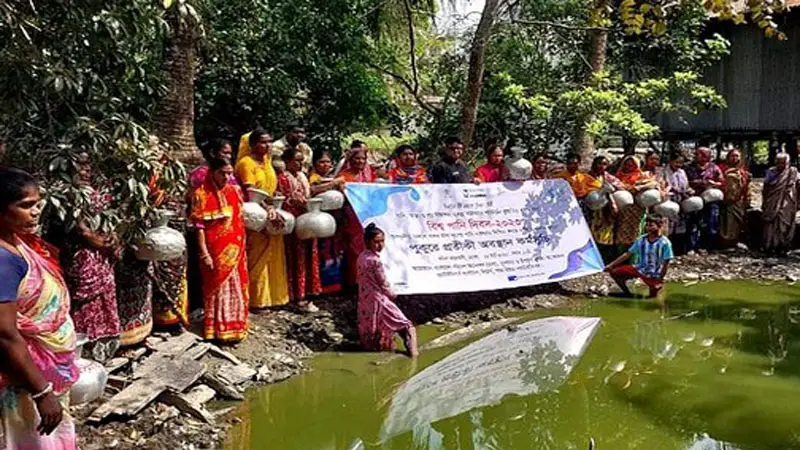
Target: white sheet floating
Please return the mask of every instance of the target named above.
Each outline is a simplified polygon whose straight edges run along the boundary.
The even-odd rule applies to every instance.
[[[600,323],[600,318],[570,317],[560,316],[529,321],[517,327],[501,330],[463,348],[417,374],[401,386],[393,398],[391,407],[382,428],[381,437],[385,440],[413,429],[451,417],[473,409],[498,403],[505,395],[514,394],[521,396],[548,391],[559,387],[567,378],[592,339]]]
[[[697,437],[695,441],[687,450],[739,450],[739,448],[729,443],[716,440],[712,438],[707,434],[702,435]]]

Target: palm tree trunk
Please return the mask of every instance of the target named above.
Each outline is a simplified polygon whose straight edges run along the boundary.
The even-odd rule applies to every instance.
[[[171,30],[165,50],[164,71],[166,94],[157,104],[153,119],[153,128],[159,139],[169,143],[172,149],[171,154],[180,161],[188,164],[196,163],[200,156],[196,145],[194,133],[194,80],[197,67],[197,46],[199,35],[190,25],[180,19],[177,7],[167,9],[166,18]]]
[[[499,0],[487,0],[472,42],[470,51],[467,88],[467,95],[462,106],[460,130],[462,140],[465,147],[469,147],[472,140],[477,119],[477,112],[483,86],[483,80],[485,65],[485,52],[494,22],[498,12]]]

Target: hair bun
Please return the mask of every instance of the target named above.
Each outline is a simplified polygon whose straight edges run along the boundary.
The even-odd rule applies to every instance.
[[[373,230],[377,228],[377,226],[376,224],[371,222],[365,227],[365,231],[368,230]]]

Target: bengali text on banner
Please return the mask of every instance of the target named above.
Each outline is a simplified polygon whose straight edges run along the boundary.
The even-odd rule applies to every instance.
[[[374,223],[386,232],[386,247],[382,254],[388,280],[397,294],[448,293],[482,291],[533,285],[579,277],[602,271],[604,265],[579,206],[568,184],[562,180],[520,182],[438,185],[397,185],[353,183],[346,186],[346,196],[362,224]]]

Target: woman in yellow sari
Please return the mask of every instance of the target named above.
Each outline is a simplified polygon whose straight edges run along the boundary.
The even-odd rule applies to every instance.
[[[267,235],[266,231],[258,232],[247,231],[247,257],[249,277],[250,308],[259,309],[287,304],[289,300],[289,292],[285,259],[283,235]],[[270,157],[271,137],[264,129],[257,129],[241,138],[239,152],[247,154],[236,163],[235,174],[244,189],[253,188],[262,190],[273,196],[277,187],[277,178]],[[268,210],[274,219],[274,210]]]

